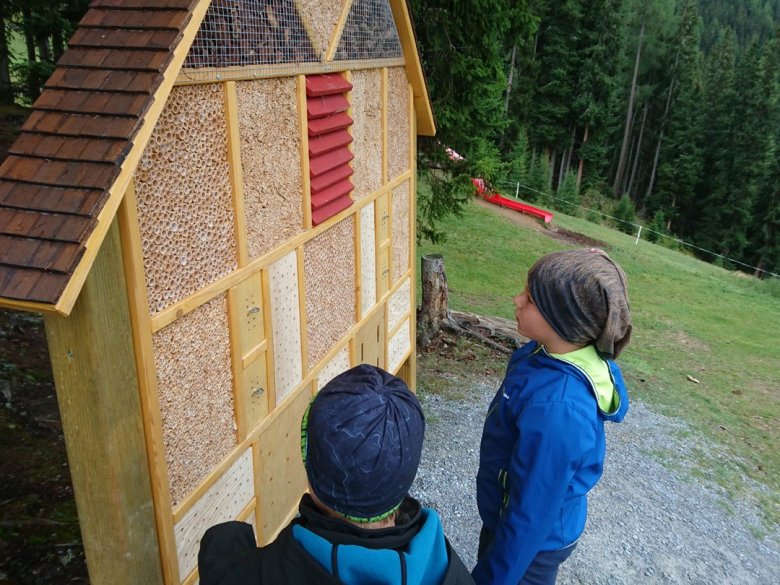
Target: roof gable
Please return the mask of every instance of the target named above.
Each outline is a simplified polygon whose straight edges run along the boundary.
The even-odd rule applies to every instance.
[[[183,66],[196,66],[211,50],[197,39],[201,24],[224,31],[228,26],[225,8],[257,10],[258,2],[238,0],[93,0],[25,124],[0,168],[0,306],[68,314],[72,308],[178,74]],[[404,53],[408,79],[413,87],[419,134],[433,134],[433,121],[406,0],[380,0],[386,19],[391,11],[399,38],[384,42],[385,46],[399,46]],[[372,15],[364,8],[376,0],[345,0],[342,10],[351,9],[345,30],[370,26]],[[262,17],[271,22],[284,18],[285,30],[303,30],[307,24],[295,9],[279,15],[268,13],[269,5],[293,6],[293,0],[265,2]],[[292,49],[281,41],[276,50],[290,54],[290,62],[320,61],[307,37]],[[254,54],[258,63],[268,62],[257,50],[241,43],[241,35],[229,34],[240,53]],[[341,55],[350,55],[347,41],[338,46]],[[225,61],[218,66],[233,66],[238,63]]]

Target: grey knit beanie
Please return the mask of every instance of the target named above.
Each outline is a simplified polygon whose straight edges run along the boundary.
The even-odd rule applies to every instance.
[[[544,318],[561,338],[578,345],[593,344],[606,358],[616,358],[629,341],[632,329],[626,277],[622,269],[602,250],[594,248],[554,252],[539,259],[529,271],[527,285],[531,297]]]

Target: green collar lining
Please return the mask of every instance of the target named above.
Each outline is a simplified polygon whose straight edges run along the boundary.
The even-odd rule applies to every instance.
[[[614,384],[608,364],[598,353],[593,345],[589,345],[580,349],[563,354],[557,354],[548,352],[550,356],[570,364],[579,369],[589,380],[596,396],[599,408],[607,415],[614,414],[620,406],[620,399],[615,389]]]

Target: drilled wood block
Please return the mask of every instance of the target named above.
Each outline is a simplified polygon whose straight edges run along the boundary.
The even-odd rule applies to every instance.
[[[236,427],[234,419],[233,390],[226,295],[222,295],[196,309],[154,334],[153,342],[166,457],[172,502],[177,504],[198,485],[223,459],[236,444]]]
[[[400,322],[402,318],[409,314],[411,310],[411,279],[407,278],[403,283],[389,299],[387,306],[387,311],[388,329],[392,329]]]
[[[263,312],[263,301],[261,287],[260,274],[257,272],[228,291],[232,317],[231,326],[235,343],[234,351],[241,358],[260,345],[265,338]]]
[[[264,350],[259,357],[245,367],[242,372],[241,393],[244,408],[246,432],[248,433],[260,424],[269,412],[267,384],[267,370],[266,353]]]
[[[388,179],[390,180],[402,174],[411,168],[410,151],[409,89],[404,67],[395,67],[388,70],[387,137]]]
[[[227,152],[227,136],[223,93],[220,84],[197,86],[181,86],[173,89],[136,170],[136,189],[146,285],[151,313],[155,314],[190,295],[232,271],[237,265],[234,217]]]
[[[360,214],[360,262],[361,273],[360,277],[361,289],[361,309],[363,316],[376,304],[376,251],[375,230],[374,203],[372,202],[361,209]]]
[[[353,118],[352,134],[354,139],[353,146],[354,157],[353,164],[354,173],[352,181],[355,186],[354,199],[358,200],[371,194],[381,187],[382,175],[381,74],[379,70],[353,71],[352,79],[353,87],[351,95]]]
[[[276,394],[276,404],[280,403],[302,379],[301,325],[299,299],[297,261],[296,251],[292,251],[269,267],[271,318],[274,358],[274,375]]]
[[[410,323],[408,318],[388,342],[388,366],[387,370],[395,374],[402,364],[408,353],[411,348],[410,327]]]
[[[184,515],[174,526],[174,530],[180,574],[185,577],[197,567],[197,558],[201,537],[208,528],[219,523],[237,519],[242,511],[250,502],[254,495],[254,474],[251,449],[247,449]]]
[[[350,368],[350,363],[349,346],[345,345],[342,349],[338,351],[332,359],[322,368],[317,377],[317,392],[331,380],[336,376]]]
[[[409,182],[407,181],[392,190],[391,212],[392,218],[392,267],[391,282],[395,283],[410,267],[410,236],[410,215],[409,201],[410,203]]]
[[[241,154],[248,249],[250,259],[258,257],[303,231],[303,199],[296,89],[296,78],[286,78],[237,82],[238,113],[241,145]]]
[[[310,388],[301,392],[286,406],[284,410],[263,432],[258,439],[258,466],[259,470],[258,501],[261,522],[260,543],[265,544],[270,540],[295,508],[307,485],[306,475],[303,466],[301,456],[300,430],[301,418],[311,398]]]

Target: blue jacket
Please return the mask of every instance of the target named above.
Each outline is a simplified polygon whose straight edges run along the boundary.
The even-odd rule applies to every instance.
[[[482,436],[477,484],[477,504],[484,526],[494,539],[471,572],[476,583],[489,585],[518,584],[537,552],[560,549],[576,542],[584,529],[587,512],[587,494],[602,476],[605,453],[604,420],[621,421],[628,410],[628,397],[620,369],[614,362],[607,361],[614,394],[612,413],[599,409],[595,388],[582,369],[553,357],[534,341],[513,352],[504,380],[489,408]]]

